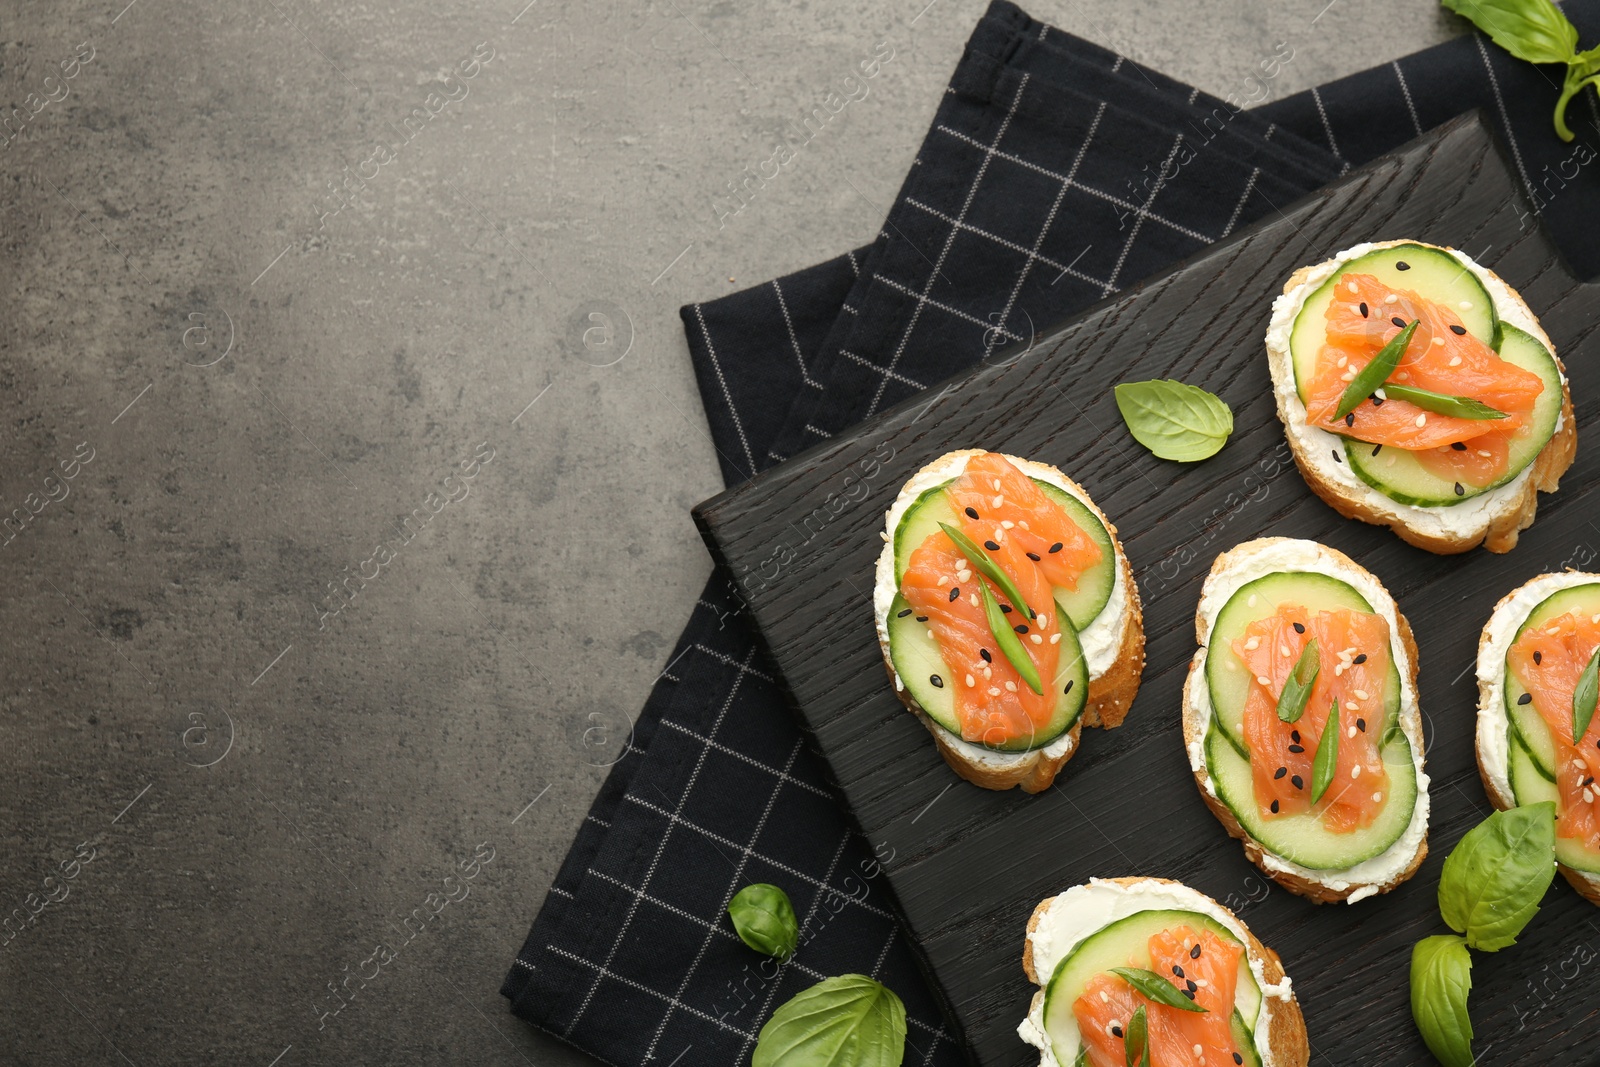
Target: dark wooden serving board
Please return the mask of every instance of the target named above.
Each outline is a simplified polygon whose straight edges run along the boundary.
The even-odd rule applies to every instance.
[[[1569,566],[1600,568],[1600,451],[1587,439],[1597,412],[1600,287],[1576,283],[1529,211],[1513,166],[1476,115],[1441,128],[1167,274],[1100,306],[1016,354],[885,414],[698,507],[696,516],[714,554],[740,582],[759,629],[862,831],[880,850],[907,930],[975,1065],[1028,1065],[1038,1057],[1014,1035],[1033,991],[1019,966],[1026,920],[1038,900],[1095,876],[1156,875],[1181,880],[1230,905],[1283,959],[1305,1009],[1315,1064],[1430,1064],[1408,1010],[1408,962],[1416,939],[1447,930],[1437,915],[1436,887],[1444,855],[1488,810],[1472,752],[1476,696],[1472,667],[1480,628],[1500,595],[1536,574]],[[1410,237],[1462,248],[1503,276],[1536,309],[1567,365],[1579,428],[1579,459],[1512,553],[1439,557],[1408,547],[1386,530],[1342,519],[1307,490],[1289,457],[1274,409],[1262,342],[1272,299],[1292,271],[1361,241]],[[1382,578],[1417,631],[1432,803],[1429,857],[1417,875],[1394,893],[1355,905],[1316,906],[1268,883],[1202,804],[1187,767],[1179,718],[1181,680],[1194,649],[1193,616],[1202,579],[1218,551],[1267,534],[1317,539],[1346,552]],[[949,450],[976,446],[1054,463],[1081,482],[1118,526],[1143,596],[1149,658],[1138,699],[1119,730],[1085,730],[1080,751],[1046,793],[988,792],[957,779],[889,689],[874,636],[870,599],[884,513],[904,481],[925,462]],[[1519,945],[1496,954],[1475,954],[1471,1007],[1482,1064],[1600,1060],[1600,912],[1558,879]],[[1191,466],[1159,461],[1131,441],[1111,395],[1116,381],[1174,377],[1217,392],[1235,411],[1235,435],[1215,458]]]

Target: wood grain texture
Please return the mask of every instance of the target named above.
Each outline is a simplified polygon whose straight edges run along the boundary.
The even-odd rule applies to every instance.
[[[1479,630],[1500,595],[1540,572],[1592,562],[1600,553],[1600,450],[1584,440],[1597,413],[1600,293],[1574,280],[1541,230],[1518,222],[1526,206],[1513,169],[1477,115],[1460,119],[1051,333],[700,506],[695,513],[713,553],[740,582],[756,623],[862,832],[888,856],[887,880],[927,972],[976,1065],[1010,1067],[1036,1060],[1014,1034],[1033,989],[1019,965],[1025,922],[1038,900],[1094,876],[1147,874],[1179,879],[1232,906],[1283,959],[1304,1006],[1316,1064],[1431,1063],[1410,1019],[1406,977],[1412,943],[1444,928],[1435,903],[1440,864],[1461,835],[1490,811],[1478,780],[1472,749],[1476,695],[1471,669]],[[1435,557],[1406,545],[1388,531],[1342,519],[1310,493],[1293,467],[1273,405],[1262,340],[1273,297],[1292,270],[1365,240],[1416,238],[1465,249],[1524,293],[1567,362],[1579,427],[1579,459],[1512,554]],[[1193,650],[1193,615],[1203,577],[1217,552],[1266,533],[1317,539],[1348,553],[1383,579],[1417,629],[1433,808],[1429,858],[1412,882],[1380,900],[1320,907],[1271,887],[1201,803],[1186,765],[1179,715],[1181,682]],[[1050,790],[1037,796],[983,791],[955,778],[923,729],[888,690],[872,629],[871,590],[883,516],[903,481],[931,456],[973,446],[1052,462],[1083,483],[1120,529],[1144,598],[1149,661],[1137,701],[1121,729],[1084,731],[1083,748]],[[1582,992],[1600,969],[1600,913],[1558,881],[1519,946],[1475,957],[1472,1007],[1482,1064],[1586,1061],[1600,1027],[1600,1004]],[[1120,422],[1110,389],[1118,380],[1175,377],[1219,393],[1235,410],[1236,434],[1218,456],[1193,466],[1162,462],[1135,445]]]

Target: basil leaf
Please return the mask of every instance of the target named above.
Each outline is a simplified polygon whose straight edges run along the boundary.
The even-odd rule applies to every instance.
[[[1588,86],[1595,85],[1600,92],[1600,47],[1577,55],[1569,66],[1564,79],[1563,89],[1555,107],[1554,124],[1556,131],[1563,141],[1571,142],[1574,137],[1564,117],[1569,101]]]
[[[1147,969],[1127,967],[1112,968],[1110,972],[1122,978],[1140,994],[1150,1001],[1192,1012],[1203,1013],[1208,1010],[1184,995],[1165,977]]]
[[[967,538],[963,532],[941,521],[939,526],[955,545],[959,552],[984,575],[996,584],[1011,602],[1013,607],[1022,612],[1030,619],[1036,617],[1036,612],[1027,605],[1020,591],[1010,577],[987,555],[986,551]]]
[[[1600,648],[1596,648],[1580,675],[1574,690],[1572,711],[1573,719],[1573,744],[1579,744],[1587,730],[1595,713],[1597,701],[1600,701]]]
[[[1555,802],[1544,802],[1495,813],[1468,832],[1454,848],[1444,863],[1438,893],[1440,911],[1448,926],[1465,936],[1470,947],[1491,952],[1511,945],[1535,913],[1554,876]]]
[[[744,887],[729,901],[728,912],[740,939],[750,948],[773,957],[786,958],[794,952],[798,943],[798,923],[791,901],[783,890],[775,885],[758,883]]]
[[[1387,399],[1406,401],[1426,411],[1467,420],[1494,420],[1506,418],[1507,414],[1474,398],[1439,393],[1418,388],[1389,383],[1382,386]]]
[[[1548,0],[1441,0],[1443,6],[1467,18],[1501,47],[1517,58],[1534,63],[1567,63],[1574,58],[1578,37],[1576,27]]]
[[[1410,999],[1413,1018],[1428,1048],[1445,1067],[1471,1067],[1474,1061],[1471,1046],[1473,1033],[1467,1005],[1471,984],[1471,958],[1463,939],[1450,935],[1436,935],[1421,940],[1414,946],[1410,971]]]
[[[1134,438],[1159,458],[1183,462],[1193,462],[1208,458],[1220,450],[1233,430],[1233,416],[1230,408],[1216,396],[1202,389],[1175,380],[1151,380],[1118,384],[1114,389],[1115,400],[1123,419]]]
[[[1276,707],[1277,714],[1280,720],[1287,723],[1297,722],[1302,716],[1311,690],[1320,671],[1320,654],[1317,641],[1314,637],[1306,645],[1280,692]]]
[[[1337,758],[1340,735],[1338,702],[1334,700],[1323,729],[1313,764],[1312,789],[1310,796],[1311,803],[1316,804],[1326,792],[1337,771]]]
[[[1148,1024],[1146,1007],[1141,1004],[1135,1011],[1125,1027],[1124,1037],[1125,1067],[1140,1067],[1141,1061],[1147,1067],[1151,1064],[1148,1043]]]
[[[899,1067],[904,1057],[906,1018],[903,1002],[891,990],[869,977],[856,973],[826,979],[803,991],[778,1008],[760,1031],[751,1062],[752,1067]]]
[[[986,584],[980,581],[978,584],[989,628],[1000,650],[1026,684],[1037,694],[1043,694],[1043,685],[1039,673],[1028,652],[1015,633]]]
[[[1342,420],[1364,401],[1378,388],[1383,386],[1389,376],[1398,366],[1417,327],[1419,320],[1413,320],[1383,347],[1350,381],[1330,422]]]

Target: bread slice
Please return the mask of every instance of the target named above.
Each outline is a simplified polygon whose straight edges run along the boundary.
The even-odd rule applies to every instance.
[[[1179,882],[1153,877],[1123,877],[1095,880],[1039,902],[1028,921],[1021,965],[1029,981],[1040,987],[1032,999],[1028,1018],[1019,1026],[1019,1037],[1041,1049],[1040,1067],[1071,1067],[1057,1064],[1043,1028],[1044,993],[1058,963],[1085,937],[1119,919],[1142,910],[1178,909],[1205,913],[1233,932],[1245,944],[1247,956],[1263,992],[1263,1011],[1267,1013],[1265,1048],[1257,1044],[1263,1067],[1305,1067],[1309,1059],[1309,1041],[1302,1013],[1278,955],[1258,939],[1233,912],[1211,898]],[[1104,919],[1092,930],[1076,926],[1076,916],[1096,915]],[[1058,936],[1063,928],[1071,931],[1066,937]]]
[[[1242,841],[1247,857],[1282,886],[1315,902],[1356,901],[1393,889],[1416,872],[1427,852],[1428,780],[1423,768],[1423,727],[1417,699],[1417,650],[1411,627],[1379,580],[1343,553],[1312,541],[1268,537],[1242,543],[1217,557],[1204,584],[1196,619],[1196,640],[1200,646],[1191,663],[1183,690],[1182,721],[1191,770],[1203,799],[1230,835]],[[1210,626],[1235,590],[1258,577],[1285,571],[1310,571],[1335,577],[1354,587],[1390,625],[1392,654],[1401,680],[1400,726],[1412,748],[1418,793],[1410,827],[1387,851],[1351,869],[1358,872],[1308,869],[1272,853],[1249,833],[1217,795],[1205,763],[1204,744],[1213,711],[1205,673]]]
[[[925,714],[898,676],[890,654],[886,623],[896,587],[893,534],[904,512],[924,491],[963,473],[968,459],[985,453],[982,449],[949,452],[925,465],[909,480],[886,515],[885,545],[877,563],[874,602],[878,639],[885,667],[898,698],[930,731],[943,758],[958,775],[983,788],[1002,790],[1018,787],[1032,794],[1048,789],[1060,770],[1077,750],[1083,724],[1111,728],[1121,724],[1137,692],[1144,663],[1144,637],[1140,599],[1131,567],[1113,525],[1084,489],[1054,466],[1010,456],[1005,457],[1027,476],[1048,482],[1074,495],[1096,515],[1110,535],[1116,555],[1117,576],[1110,602],[1082,634],[1089,671],[1089,693],[1084,711],[1072,729],[1041,748],[1019,753],[997,752],[963,740]]]
[[[1341,262],[1371,251],[1400,244],[1426,244],[1418,241],[1389,241],[1357,246],[1324,263],[1301,268],[1289,278],[1275,304],[1265,343],[1280,418],[1295,461],[1310,488],[1343,517],[1389,527],[1407,543],[1437,554],[1461,553],[1481,544],[1492,552],[1505,553],[1515,546],[1520,532],[1534,522],[1537,492],[1556,492],[1561,475],[1570,467],[1575,457],[1576,425],[1565,370],[1549,338],[1524,300],[1495,274],[1458,250],[1445,248],[1475,274],[1494,299],[1498,316],[1536,338],[1550,351],[1562,373],[1563,401],[1556,431],[1536,458],[1508,484],[1451,507],[1424,507],[1400,504],[1359,479],[1348,467],[1332,458],[1339,436],[1307,424],[1305,408],[1297,393],[1288,341],[1292,324],[1306,299]]]
[[[1600,583],[1600,574],[1566,571],[1537,576],[1499,600],[1481,634],[1476,668],[1479,696],[1475,749],[1481,779],[1488,798],[1497,810],[1508,810],[1518,804],[1510,783],[1507,758],[1507,733],[1509,726],[1503,691],[1507,653],[1526,617],[1553,593],[1571,586]],[[1558,862],[1558,870],[1583,898],[1600,906],[1600,875],[1580,871]]]

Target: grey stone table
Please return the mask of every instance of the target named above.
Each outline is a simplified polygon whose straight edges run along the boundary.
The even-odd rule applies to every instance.
[[[0,1061],[40,1064],[590,1063],[509,1016],[496,988],[709,569],[687,509],[721,487],[675,311],[869,241],[917,146],[982,0],[863,2],[514,0],[434,6],[295,0],[8,3],[0,52],[0,423],[0,441],[0,876]],[[1429,0],[1039,0],[1032,13],[1225,96],[1259,92],[1247,76],[1282,41],[1295,55],[1267,90],[1274,97],[1400,55],[1458,31]],[[728,185],[769,155],[774,131],[812,107],[881,40],[894,46],[883,76],[736,214]]]

